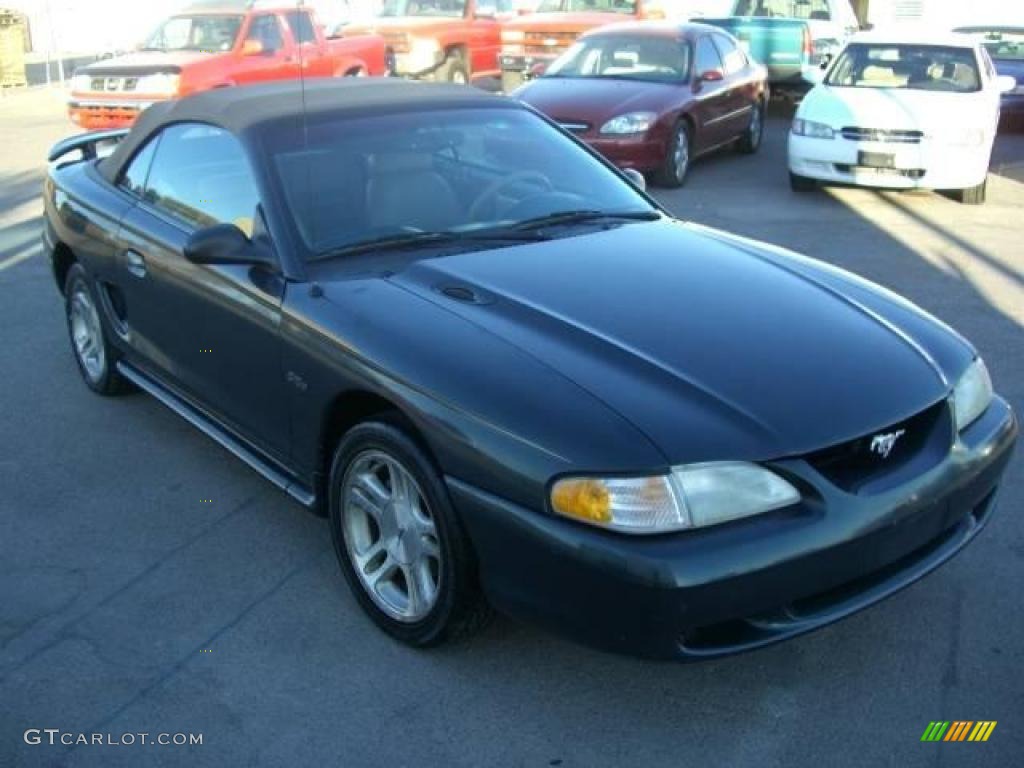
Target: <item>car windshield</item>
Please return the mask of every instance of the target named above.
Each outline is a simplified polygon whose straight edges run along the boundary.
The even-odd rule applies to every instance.
[[[143,46],[143,50],[170,51],[181,50],[215,52],[229,51],[233,48],[241,26],[243,17],[239,15],[204,15],[188,16],[174,16],[164,22],[148,39]]]
[[[560,13],[594,12],[617,13],[627,15],[636,15],[636,0],[541,0],[535,12],[546,13]]]
[[[743,17],[772,17],[830,21],[831,15],[830,0],[737,0],[734,10],[732,15]]]
[[[1001,60],[1011,60],[1024,61],[1024,29],[1013,30],[970,28],[959,31],[978,39],[985,47],[991,58]]]
[[[465,16],[466,0],[385,0],[378,15],[382,17],[405,17],[409,16],[432,17],[448,17],[459,18]]]
[[[974,51],[970,48],[916,45],[874,45],[865,43],[849,45],[840,55],[826,79],[827,86],[918,90],[963,93],[976,92],[981,89],[981,81]]]
[[[543,77],[609,78],[664,82],[677,82],[687,79],[690,69],[689,46],[683,41],[669,37],[628,35],[601,35],[579,41],[549,66]]]
[[[605,216],[622,219],[659,217],[657,210],[628,182],[544,119],[526,110],[502,107],[453,109],[364,117],[329,116],[310,121],[305,140],[290,121],[266,127],[263,143],[286,204],[310,259],[324,258],[366,243],[428,242],[437,235],[528,239],[533,223],[559,223],[577,220],[596,221]]]

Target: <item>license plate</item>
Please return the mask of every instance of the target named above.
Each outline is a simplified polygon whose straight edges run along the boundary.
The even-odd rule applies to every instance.
[[[895,168],[895,155],[886,153],[877,153],[860,151],[858,154],[858,165],[863,167],[889,169]]]

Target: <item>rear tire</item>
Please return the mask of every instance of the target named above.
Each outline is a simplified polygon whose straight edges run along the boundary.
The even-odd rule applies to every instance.
[[[456,49],[449,52],[446,61],[437,69],[437,78],[439,81],[459,84],[469,84],[470,80],[470,76],[469,69],[464,57],[463,53],[460,49]]]
[[[73,263],[67,272],[64,291],[66,316],[73,355],[83,379],[89,388],[100,395],[113,396],[132,391],[133,387],[117,370],[116,363],[121,354],[109,341],[106,330],[100,315],[100,307],[95,289],[84,268],[79,263]]]
[[[764,129],[765,103],[759,99],[753,106],[751,122],[737,144],[738,151],[744,154],[753,154],[757,152],[762,144]]]
[[[684,120],[679,120],[672,129],[672,133],[661,168],[655,173],[654,180],[660,186],[670,188],[678,188],[684,185],[688,175],[692,153],[692,135],[689,126]]]
[[[789,176],[791,189],[795,192],[801,193],[813,191],[817,188],[817,182],[813,179],[790,172]]]
[[[446,486],[430,458],[400,425],[399,419],[385,416],[355,426],[342,438],[333,458],[329,483],[329,523],[336,556],[350,588],[362,608],[382,630],[401,642],[416,647],[428,647],[471,635],[485,624],[492,613],[478,585],[476,561],[472,546],[451,503]]]
[[[974,187],[958,190],[954,190],[953,195],[954,199],[964,205],[981,205],[985,203],[987,198],[987,179],[980,184]]]

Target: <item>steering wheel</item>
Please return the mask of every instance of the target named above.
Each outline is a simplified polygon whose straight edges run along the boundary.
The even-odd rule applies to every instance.
[[[470,206],[468,214],[471,220],[477,220],[482,209],[496,198],[500,192],[514,185],[524,183],[533,183],[544,188],[545,192],[553,192],[554,188],[549,178],[538,171],[519,171],[494,181],[480,193]]]

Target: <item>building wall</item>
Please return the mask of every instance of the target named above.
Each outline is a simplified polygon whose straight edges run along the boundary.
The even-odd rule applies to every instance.
[[[867,0],[867,20],[877,28],[892,28],[897,27],[927,30],[950,30],[956,27],[974,24],[1015,24],[1024,26],[1024,0]]]

